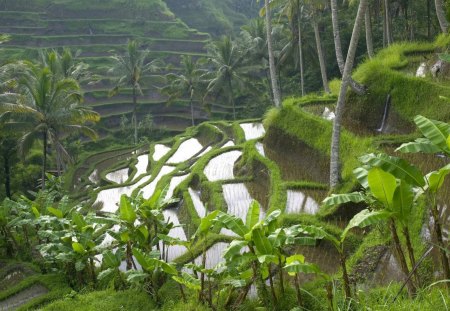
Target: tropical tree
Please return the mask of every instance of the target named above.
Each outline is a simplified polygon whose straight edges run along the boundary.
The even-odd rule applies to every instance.
[[[330,89],[328,83],[328,78],[326,70],[326,66],[325,59],[322,46],[322,42],[320,34],[319,25],[319,20],[321,12],[325,9],[326,5],[326,0],[306,0],[305,2],[306,6],[314,31],[316,46],[319,62],[322,79],[323,86],[325,93],[330,93]]]
[[[183,55],[181,59],[181,71],[178,73],[170,73],[166,75],[168,85],[161,90],[169,96],[168,103],[170,104],[175,100],[187,95],[189,98],[192,126],[195,126],[194,109],[194,98],[202,99],[201,93],[205,83],[204,76],[207,71],[201,67],[204,61],[200,59],[194,61],[191,56]]]
[[[435,4],[436,14],[438,18],[439,23],[442,33],[448,33],[448,22],[445,9],[444,2],[443,0],[435,0]]]
[[[223,36],[220,40],[213,42],[208,48],[208,58],[213,67],[212,72],[213,77],[210,79],[205,97],[209,95],[223,95],[228,98],[228,101],[233,110],[233,119],[236,119],[235,95],[235,88],[241,88],[245,85],[248,86],[250,85],[245,81],[245,77],[251,68],[247,63],[248,48],[241,49],[233,42],[229,36]]]
[[[141,83],[142,79],[145,74],[159,71],[162,62],[157,59],[148,62],[149,50],[140,50],[139,42],[130,39],[127,46],[127,53],[123,56],[116,55],[111,57],[115,65],[108,72],[117,78],[115,87],[110,92],[111,97],[119,92],[122,87],[132,87],[132,102],[133,106],[132,119],[131,121],[134,128],[134,143],[138,144],[138,130],[137,113],[138,103],[137,101],[138,95],[142,95]]]
[[[265,4],[264,6],[265,10],[266,30],[267,43],[269,63],[269,68],[271,80],[273,98],[275,107],[281,107],[281,97],[280,90],[278,82],[278,78],[276,72],[274,53],[273,45],[272,32],[271,10],[269,0],[265,0]]]
[[[331,0],[330,2],[332,21],[335,50],[336,57],[338,66],[341,73],[343,75],[345,65],[342,50],[339,22],[338,11],[338,7],[337,0]],[[364,94],[364,87],[353,80],[351,76],[349,78],[349,84],[356,93],[360,94]],[[366,12],[368,11],[366,8]],[[365,12],[364,15],[365,17]]]
[[[350,83],[352,70],[360,33],[362,25],[364,21],[365,12],[368,5],[368,0],[360,0],[359,6],[348,51],[343,73],[342,81],[335,113],[336,116],[334,120],[331,144],[330,169],[330,187],[334,188],[339,184],[340,178],[340,143],[341,123],[346,97],[348,87]]]
[[[0,113],[7,113],[7,120],[5,121],[7,128],[23,132],[23,136],[19,140],[19,151],[22,155],[26,154],[37,140],[41,140],[43,144],[42,181],[42,189],[45,189],[45,175],[47,168],[47,156],[49,143],[53,144],[67,159],[71,159],[63,146],[62,141],[65,136],[74,132],[81,133],[93,139],[97,137],[95,131],[85,124],[89,122],[96,122],[100,119],[99,115],[90,109],[81,105],[82,97],[80,87],[76,80],[70,78],[57,80],[48,67],[44,67],[25,62],[20,64],[9,64],[2,70],[20,73],[17,92],[21,95],[12,97],[10,102],[0,102]]]

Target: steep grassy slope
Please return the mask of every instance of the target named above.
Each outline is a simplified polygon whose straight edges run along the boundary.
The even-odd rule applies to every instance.
[[[101,79],[97,83],[84,85],[86,103],[91,106],[103,116],[101,126],[108,130],[118,125],[122,115],[126,115],[130,120],[131,108],[131,90],[122,90],[120,95],[112,98],[108,97],[108,90],[113,87],[113,78],[107,72],[113,63],[109,56],[125,53],[127,41],[132,38],[140,40],[145,48],[151,51],[150,58],[161,58],[168,67],[158,74],[177,71],[181,55],[191,55],[195,58],[205,55],[205,44],[209,38],[208,34],[199,32],[188,27],[173,14],[162,0],[136,1],[115,0],[111,1],[78,1],[60,0],[56,1],[42,0],[25,3],[7,0],[0,9],[0,32],[10,34],[10,40],[4,44],[0,59],[2,61],[37,57],[39,49],[68,47],[75,51],[79,51],[78,59],[90,65],[90,70]],[[153,75],[144,78],[143,87],[143,95],[139,97],[139,115],[142,119],[148,114],[152,114],[156,126],[181,130],[190,124],[190,112],[187,100],[180,100],[170,107],[165,106],[166,98],[160,95],[157,88],[161,86],[161,79]],[[209,114],[198,104],[195,117],[200,121],[205,120]],[[212,110],[219,117],[224,117],[232,111],[213,105]]]
[[[232,32],[239,33],[240,26],[244,25],[249,18],[256,17],[261,3],[259,4],[252,0],[193,0],[189,1],[179,0],[165,0],[170,9],[190,26],[195,28],[215,35],[228,34]],[[197,17],[202,15],[202,19]]]

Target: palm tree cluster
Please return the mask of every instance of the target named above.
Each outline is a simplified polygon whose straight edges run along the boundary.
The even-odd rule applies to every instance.
[[[40,143],[42,150],[42,176],[41,187],[45,189],[46,174],[48,167],[48,159],[49,147],[53,151],[56,159],[54,163],[60,175],[66,164],[72,160],[64,145],[65,139],[73,133],[82,134],[95,140],[98,134],[89,126],[99,120],[99,115],[88,108],[82,105],[83,96],[80,88],[79,81],[87,76],[85,64],[75,64],[70,50],[64,50],[61,55],[56,51],[50,51],[41,54],[41,62],[35,63],[26,61],[9,63],[1,67],[0,74],[2,78],[0,108],[0,120],[3,128],[17,136],[17,149],[22,158]]]

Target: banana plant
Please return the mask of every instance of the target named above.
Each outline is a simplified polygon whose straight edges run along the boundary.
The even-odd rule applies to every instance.
[[[389,218],[391,214],[388,212],[383,210],[379,211],[371,211],[367,209],[364,209],[353,217],[348,224],[339,237],[336,237],[328,232],[323,228],[311,225],[309,226],[301,226],[302,231],[310,236],[320,240],[324,239],[332,243],[340,255],[340,263],[343,275],[343,282],[345,297],[347,298],[351,298],[350,284],[346,264],[345,241],[351,229],[358,227],[359,228],[363,228]],[[325,199],[325,205],[334,205],[334,202],[340,202],[344,199],[337,195]]]
[[[178,272],[175,266],[160,259],[159,251],[153,251],[149,253],[143,251],[137,248],[133,248],[132,252],[137,261],[142,266],[142,271],[128,271],[127,280],[131,283],[135,283],[144,284],[150,294],[155,300],[157,303],[161,300],[158,295],[158,291],[167,279],[168,276],[177,276]]]
[[[276,250],[271,243],[268,236],[278,228],[277,221],[281,213],[281,210],[276,210],[266,216],[264,219],[260,220],[260,207],[257,201],[253,201],[250,206],[246,216],[246,220],[245,224],[240,218],[220,211],[214,221],[222,227],[231,230],[237,235],[236,239],[230,243],[230,245],[224,253],[224,257],[228,262],[236,259],[236,257],[242,256],[241,251],[246,247],[249,251],[250,256],[252,257],[251,266],[253,273],[253,278],[256,284],[258,291],[258,296],[266,307],[269,307],[270,303],[264,282],[265,276],[269,277],[270,285],[274,303],[277,300],[272,279],[271,268],[272,264],[277,264],[277,255]]]
[[[403,144],[396,150],[405,153],[411,153],[442,154],[448,157],[450,156],[450,124],[434,120],[419,115],[414,118],[417,127],[424,137],[416,139],[415,141]],[[430,172],[425,175],[426,185],[423,190],[428,200],[434,223],[434,231],[440,251],[441,262],[445,279],[450,279],[450,270],[449,259],[443,239],[443,232],[438,205],[438,198],[446,177],[450,174],[450,163],[435,171]],[[450,287],[450,284],[446,284]]]
[[[98,278],[99,281],[108,284],[116,290],[125,289],[126,283],[122,276],[122,272],[120,270],[120,266],[123,258],[123,254],[122,250],[113,251],[109,249],[102,253],[102,268],[103,270],[99,273]]]

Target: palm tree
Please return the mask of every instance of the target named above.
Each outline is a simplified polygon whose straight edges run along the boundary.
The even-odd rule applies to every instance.
[[[438,19],[439,23],[442,33],[447,34],[448,32],[448,22],[446,17],[446,13],[443,0],[435,0],[435,6],[436,12]]]
[[[365,12],[368,5],[368,0],[360,0],[359,6],[354,26],[346,61],[345,63],[341,87],[336,108],[336,116],[334,121],[331,145],[330,168],[330,187],[334,188],[339,184],[340,178],[340,143],[341,121],[348,87],[350,82],[350,78],[360,34],[361,28],[364,21]]]
[[[369,58],[373,58],[374,54],[373,39],[372,31],[371,16],[370,8],[368,7],[365,14],[365,23],[366,41],[367,51]]]
[[[297,45],[299,62],[300,75],[301,93],[303,97],[305,95],[304,86],[304,71],[303,48],[303,39],[301,26],[302,22],[302,18],[303,4],[301,0],[290,0],[276,1],[272,0],[271,4],[275,5],[280,6],[281,14],[286,16],[291,25],[292,33],[297,32],[297,36],[292,36],[292,39],[298,38],[296,43],[292,42],[288,43],[282,51],[282,54],[287,55],[283,53],[283,52],[289,49],[293,50],[292,49],[295,43]],[[280,60],[281,63],[283,61],[283,57]],[[297,29],[295,29],[295,25],[297,25]]]
[[[265,11],[266,29],[267,43],[269,59],[269,67],[271,80],[272,90],[275,107],[281,107],[281,98],[280,89],[278,84],[278,80],[276,72],[274,54],[273,45],[272,32],[271,11],[269,3],[269,0],[265,0]]]
[[[206,72],[205,69],[200,68],[203,60],[194,61],[191,56],[182,55],[181,62],[182,67],[179,74],[171,73],[167,74],[166,77],[168,85],[162,89],[163,93],[169,94],[169,103],[173,102],[174,100],[182,97],[188,95],[190,102],[191,116],[192,126],[195,126],[194,111],[194,98],[199,96],[199,92],[202,87],[204,80],[203,78]]]
[[[331,11],[333,31],[334,42],[335,48],[335,52],[338,66],[341,74],[343,74],[345,64],[343,55],[342,50],[342,46],[341,42],[339,22],[338,13],[338,7],[337,0],[331,0]],[[353,90],[360,94],[364,93],[364,87],[353,80],[350,75],[349,83]]]
[[[18,91],[21,95],[14,101],[0,103],[0,113],[8,113],[6,124],[9,128],[16,129],[25,133],[19,140],[19,150],[22,155],[26,154],[37,140],[43,140],[42,189],[45,189],[45,175],[47,168],[47,150],[50,142],[54,144],[55,148],[62,150],[65,155],[69,156],[62,145],[62,140],[67,134],[78,132],[95,139],[97,134],[89,127],[84,124],[88,122],[97,122],[100,118],[98,114],[87,108],[80,105],[82,98],[81,92],[78,82],[72,79],[66,79],[56,80],[48,67],[37,66],[30,63],[10,64],[4,70],[21,71],[21,77],[18,81],[19,85]]]
[[[125,56],[116,55],[111,57],[114,62],[114,66],[108,71],[117,78],[115,87],[111,90],[110,95],[114,95],[118,93],[121,88],[126,86],[132,88],[133,113],[132,114],[132,124],[134,127],[134,141],[136,145],[138,141],[137,106],[138,106],[137,99],[138,93],[142,96],[141,81],[144,74],[158,71],[160,67],[161,61],[157,59],[147,62],[147,59],[150,52],[147,50],[141,50],[138,42],[134,40],[129,40],[127,47],[127,51]]]
[[[316,45],[319,61],[322,79],[324,90],[327,93],[331,93],[328,85],[328,79],[326,69],[325,60],[321,40],[319,28],[319,15],[325,8],[326,4],[326,0],[305,0],[305,5],[306,3],[308,8],[311,21],[314,30]]]
[[[234,86],[242,86],[247,83],[244,80],[244,75],[248,73],[249,67],[246,63],[248,50],[240,50],[236,44],[228,36],[224,36],[219,40],[209,46],[208,53],[209,60],[212,64],[214,77],[210,80],[205,97],[211,94],[217,95],[222,94],[228,97],[229,103],[233,110],[233,119],[236,119],[236,113],[234,95]]]

